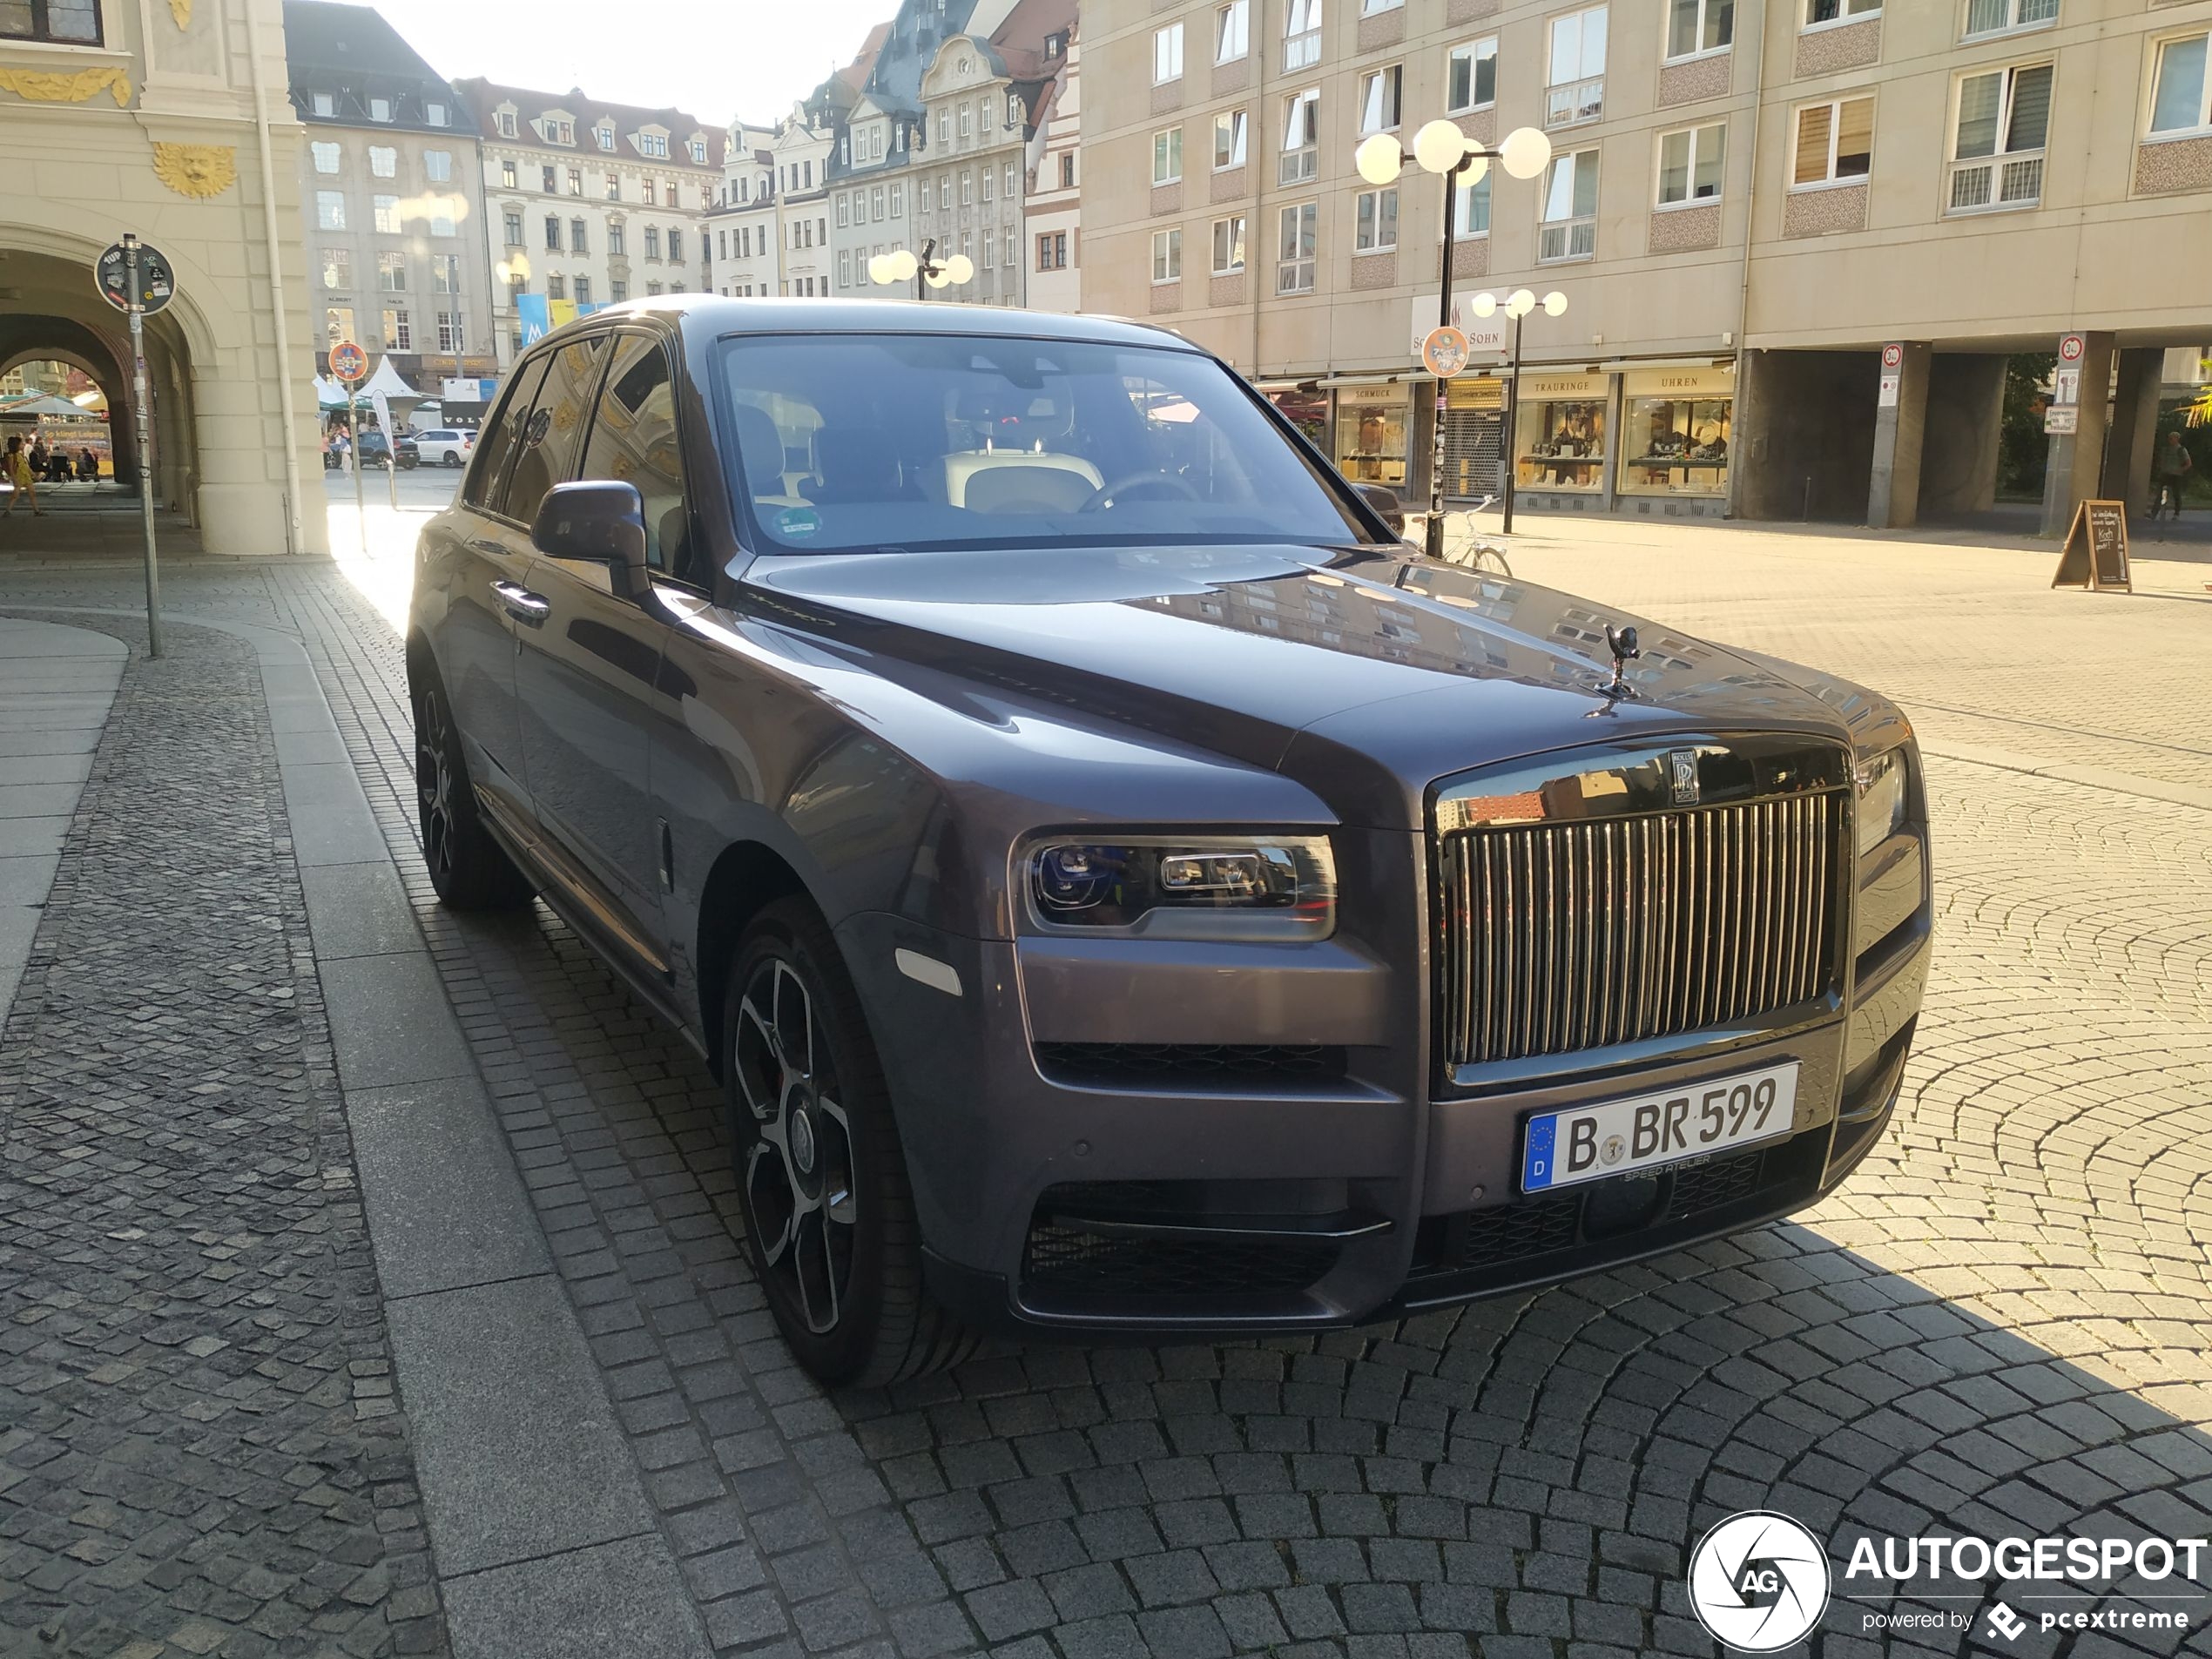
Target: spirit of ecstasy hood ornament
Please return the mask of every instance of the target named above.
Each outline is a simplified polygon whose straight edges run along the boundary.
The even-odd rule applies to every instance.
[[[1600,691],[1608,698],[1631,698],[1636,695],[1633,687],[1627,684],[1623,677],[1625,664],[1641,656],[1636,628],[1631,625],[1616,630],[1608,623],[1604,628],[1605,637],[1613,658],[1612,678],[1599,687]]]

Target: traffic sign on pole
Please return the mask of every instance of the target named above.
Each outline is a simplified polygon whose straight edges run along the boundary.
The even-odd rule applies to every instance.
[[[368,369],[368,357],[361,347],[349,341],[341,341],[332,347],[329,354],[330,371],[334,378],[348,383],[356,382],[366,378]]]
[[[162,657],[156,532],[152,499],[153,481],[150,407],[151,391],[144,345],[144,317],[165,307],[176,291],[173,273],[165,257],[129,233],[103,253],[95,267],[96,287],[108,303],[128,314],[134,365],[133,383],[150,657]]]
[[[118,311],[130,312],[135,306],[145,315],[163,310],[173,296],[175,282],[168,260],[156,249],[127,235],[124,240],[107,248],[96,264],[96,283],[103,297]]]

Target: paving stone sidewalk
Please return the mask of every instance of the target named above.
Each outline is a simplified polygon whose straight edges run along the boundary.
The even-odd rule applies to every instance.
[[[398,1400],[259,675],[249,647],[223,634],[178,628],[158,663],[143,656],[143,624],[97,623],[134,647],[64,846],[0,1045],[0,1654],[101,1656],[436,1654],[445,1651],[443,1623],[416,1494],[408,1420]]]
[[[1942,938],[1938,974],[1897,1130],[1838,1197],[1797,1221],[1535,1294],[1321,1339],[1150,1350],[1029,1347],[902,1391],[826,1399],[788,1364],[738,1249],[718,1103],[701,1068],[549,914],[475,921],[435,907],[412,837],[410,750],[399,644],[331,570],[292,565],[172,583],[175,604],[295,629],[305,640],[595,1357],[693,1611],[718,1653],[1019,1656],[1293,1654],[1351,1659],[1563,1659],[1716,1650],[1689,1615],[1681,1578],[1689,1542],[1732,1508],[1778,1507],[1838,1540],[1885,1532],[2212,1531],[2212,1343],[2203,1242],[2212,1232],[2211,813],[1959,759],[1933,759]],[[1793,598],[1769,569],[1716,563],[1646,607],[1723,616],[1714,632],[1866,675],[2020,730],[2022,714],[2080,734],[2086,708],[2184,781],[2212,776],[2212,756],[2152,684],[2169,617],[2106,608],[2074,635],[2040,602],[1992,605],[1986,625],[2046,630],[2032,677],[2010,678],[1956,645],[1958,591],[1907,581],[1871,617],[1842,603],[1850,572]],[[2120,1654],[2201,1651],[2202,1631],[2123,1630],[2000,1639],[1978,1628],[1865,1634],[1866,1604],[1838,1597],[1815,1649],[1824,1659],[1879,1653]],[[125,583],[81,577],[0,583],[51,603],[127,604]],[[1624,559],[1586,585],[1608,592],[1657,584]],[[2031,685],[2033,711],[1997,692]]]

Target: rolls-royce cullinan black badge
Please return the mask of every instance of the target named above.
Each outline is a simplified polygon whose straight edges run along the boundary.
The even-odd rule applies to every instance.
[[[425,855],[441,896],[458,907],[547,901],[701,1049],[723,1083],[749,1251],[789,1344],[824,1379],[884,1380],[961,1357],[984,1332],[1201,1335],[1333,1326],[1561,1278],[1763,1222],[1813,1201],[1865,1156],[1891,1112],[1921,998],[1931,936],[1924,799],[1910,727],[1878,695],[1529,584],[1424,561],[1231,369],[1171,334],[1135,325],[961,307],[693,298],[620,307],[556,332],[516,363],[454,503],[421,536],[408,646]]]

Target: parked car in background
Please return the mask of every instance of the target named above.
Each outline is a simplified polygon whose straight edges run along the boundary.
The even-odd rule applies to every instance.
[[[1925,803],[1911,725],[1877,692],[1537,586],[1421,558],[1269,403],[1221,361],[1164,329],[974,307],[692,297],[620,306],[556,331],[517,361],[455,502],[421,533],[407,642],[424,858],[440,899],[456,908],[546,902],[707,1057],[723,1087],[745,1239],[780,1332],[817,1377],[880,1383],[961,1359],[984,1330],[1177,1339],[1321,1330],[1524,1289],[1772,1221],[1830,1192],[1877,1143],[1898,1097],[1931,956]]]
[[[360,462],[362,467],[381,469],[392,464],[395,450],[394,442],[380,428],[367,428],[360,435]],[[420,464],[420,452],[415,438],[402,432],[396,441],[397,465],[401,470],[413,469]]]
[[[422,461],[428,464],[457,469],[464,466],[473,451],[476,435],[470,430],[454,428],[432,428],[414,435]]]

